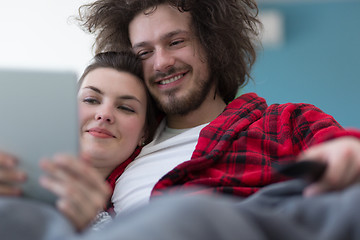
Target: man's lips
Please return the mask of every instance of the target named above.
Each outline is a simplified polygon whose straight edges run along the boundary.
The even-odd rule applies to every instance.
[[[88,132],[88,133],[95,137],[102,138],[116,138],[111,132],[105,129],[101,128],[92,128],[86,131]]]
[[[184,76],[187,72],[186,72],[179,74],[170,76],[166,78],[162,78],[156,81],[156,83],[160,85],[164,85],[169,84],[178,80]]]

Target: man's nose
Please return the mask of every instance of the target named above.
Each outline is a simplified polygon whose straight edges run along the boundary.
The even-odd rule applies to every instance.
[[[174,65],[175,61],[175,59],[174,57],[168,50],[164,49],[159,49],[155,52],[154,69],[155,71],[160,72],[165,72]]]

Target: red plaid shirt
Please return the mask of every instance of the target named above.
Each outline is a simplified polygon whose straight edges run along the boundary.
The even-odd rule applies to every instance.
[[[245,197],[250,195],[266,185],[285,180],[274,173],[272,166],[280,162],[287,161],[312,145],[337,137],[350,135],[360,138],[360,132],[355,130],[345,130],[329,115],[312,105],[300,103],[274,104],[268,107],[265,101],[252,92],[241,96],[230,103],[226,108],[223,113],[202,130],[195,150],[191,159],[179,165],[160,179],[155,186],[152,192],[152,196],[161,194],[165,190],[186,189],[190,187],[202,187],[205,192],[221,192]],[[109,182],[114,186],[117,179],[131,160],[128,160],[115,169]]]

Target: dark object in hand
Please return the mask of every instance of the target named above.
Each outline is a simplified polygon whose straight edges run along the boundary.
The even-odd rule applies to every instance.
[[[305,161],[300,161],[288,164],[275,165],[274,167],[277,173],[278,173],[285,176],[296,178],[302,178],[306,180],[311,182],[315,182],[320,179],[323,175],[326,169],[326,163],[324,163],[316,161],[304,160]]]

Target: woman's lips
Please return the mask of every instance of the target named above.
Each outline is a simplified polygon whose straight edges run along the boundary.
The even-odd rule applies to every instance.
[[[105,129],[99,128],[92,128],[87,131],[88,132],[90,132],[88,133],[95,137],[102,138],[115,138],[115,136],[109,131]]]

